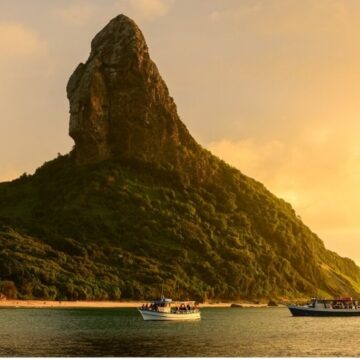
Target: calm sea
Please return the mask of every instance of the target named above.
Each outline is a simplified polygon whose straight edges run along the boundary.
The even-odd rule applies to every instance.
[[[209,357],[226,356],[250,357],[313,356],[360,356],[360,318],[293,318],[286,308],[271,308],[255,309],[230,308],[226,309],[202,309],[202,321],[190,322],[144,322],[136,309],[0,309],[0,356],[132,356],[205,356]]]

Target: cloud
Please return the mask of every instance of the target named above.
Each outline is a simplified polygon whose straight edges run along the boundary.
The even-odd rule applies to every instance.
[[[210,14],[210,20],[215,22],[219,22],[233,20],[240,20],[249,16],[255,15],[262,10],[262,4],[259,2],[246,3],[244,2],[232,8],[226,8],[222,10],[213,10]]]
[[[250,29],[258,33],[264,34],[267,36],[275,33],[290,36],[307,33],[313,36],[314,33],[335,32],[334,24],[338,26],[346,22],[350,14],[349,5],[342,0],[317,0],[319,1],[305,0],[300,1],[294,0],[283,1],[281,0],[255,0],[233,1],[229,0],[226,5],[222,4],[221,8],[212,11],[209,16],[210,21],[239,29],[246,30]]]
[[[224,139],[219,141],[213,142],[208,145],[209,150],[221,158],[227,161],[246,173],[247,175],[268,181],[272,180],[273,173],[272,169],[276,168],[279,169],[282,165],[284,148],[284,144],[279,141],[274,140],[270,140],[264,143],[261,143],[253,138],[243,139],[244,140],[235,141]]]
[[[351,228],[327,229],[320,229],[318,233],[321,237],[326,240],[327,245],[330,245],[331,249],[339,254],[343,256],[347,256],[353,260],[360,266],[360,253],[353,244],[358,244],[360,237],[360,228]]]
[[[27,81],[29,84],[33,84],[33,90],[37,87],[36,83],[42,78],[49,76],[53,71],[53,64],[49,52],[48,45],[44,38],[35,30],[21,23],[13,22],[0,22],[0,81],[2,85],[0,88],[0,96],[3,101],[2,110],[3,117],[6,112],[6,108],[10,108],[9,99],[13,96],[20,99],[20,93],[26,91],[24,86],[19,87],[19,82]]]
[[[33,30],[20,23],[2,22],[4,23],[0,23],[0,60],[17,58],[18,57],[41,56],[45,55],[47,52],[47,44],[40,36],[40,35]]]
[[[1,110],[0,133],[2,135],[0,143],[0,181],[7,181],[17,177],[25,171],[31,171],[35,166],[34,162],[39,158],[38,154],[44,152],[47,140],[40,137],[45,128],[44,123],[49,122],[49,117],[52,121],[55,116],[52,112],[54,108],[49,102],[49,96],[53,89],[50,82],[53,71],[53,63],[48,48],[48,44],[37,31],[19,22],[0,22],[0,88]],[[53,128],[54,124],[50,122],[48,128]],[[55,141],[53,136],[51,142]],[[30,160],[25,157],[35,159]]]
[[[62,20],[66,23],[71,25],[80,26],[90,21],[98,14],[101,7],[95,5],[90,3],[84,2],[75,2],[69,6],[61,8],[56,8],[53,12],[54,15]]]
[[[150,21],[163,16],[167,14],[171,5],[172,5],[173,1],[169,0],[133,0],[129,2],[129,9],[132,14],[133,12],[137,19],[146,20]]]
[[[113,17],[120,12],[134,18],[135,21],[152,21],[167,14],[174,0],[116,0],[105,2],[101,4],[82,0],[83,1],[73,2],[71,5],[54,9],[53,14],[56,17],[60,19],[65,23],[72,26],[81,26],[92,22],[96,19],[107,19]]]
[[[341,128],[320,122],[304,130],[300,133],[287,139],[273,140],[274,134],[263,140],[251,138],[236,141],[224,139],[208,144],[207,148],[215,154],[248,175],[263,183],[273,193],[291,203],[296,211],[307,225],[325,241],[327,246],[342,255],[354,258],[360,264],[360,251],[354,249],[354,245],[360,238],[360,229],[358,225],[360,210],[360,147],[357,137],[359,126],[354,125]]]
[[[0,88],[0,95],[4,102],[2,112],[9,105],[5,101],[10,97],[10,93],[18,86],[18,81],[31,80],[35,80],[40,77],[45,77],[52,73],[53,69],[53,65],[49,53],[48,45],[44,38],[35,30],[21,23],[13,22],[0,22],[0,81],[2,85]],[[21,88],[20,92],[25,91]],[[37,86],[34,83],[34,88]]]
[[[341,131],[338,127],[320,122],[304,129],[300,133],[291,135],[287,139],[275,140],[276,134],[269,134],[269,138],[260,140],[251,138],[235,141],[224,139],[208,144],[209,150],[246,174],[264,183],[267,188],[278,196],[290,202],[308,225],[314,229],[356,227],[358,223],[358,215],[360,211],[360,170],[357,170],[360,162],[360,147],[355,135],[358,129],[355,125]]]
[[[0,168],[0,182],[10,181],[14,179],[19,177],[21,175],[21,171],[20,170],[10,166],[6,167],[4,167]]]

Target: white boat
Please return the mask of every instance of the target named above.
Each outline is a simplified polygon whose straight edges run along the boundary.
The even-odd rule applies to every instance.
[[[183,302],[179,302],[173,303],[172,299],[162,298],[153,302],[150,306],[144,305],[138,309],[144,320],[176,321],[191,320],[197,320],[201,319],[201,314],[199,309],[195,306],[195,302],[191,301]],[[180,303],[180,306],[176,305]]]

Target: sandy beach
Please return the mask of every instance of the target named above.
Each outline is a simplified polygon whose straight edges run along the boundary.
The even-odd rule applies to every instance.
[[[113,301],[62,301],[40,300],[2,300],[0,303],[0,307],[13,308],[116,308],[133,307],[133,308],[141,306],[144,302],[137,302],[133,301],[129,302]]]
[[[0,308],[124,308],[128,307],[132,308],[141,307],[146,301],[131,301],[127,302],[123,301],[66,301],[32,300],[0,300]],[[199,307],[204,308],[208,307],[215,308],[213,307],[229,308],[231,305],[231,303],[220,303],[205,303],[199,304]],[[265,307],[268,305],[266,304],[237,303],[243,307]]]

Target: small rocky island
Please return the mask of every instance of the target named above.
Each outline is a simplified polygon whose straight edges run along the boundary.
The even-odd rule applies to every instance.
[[[24,175],[15,181],[0,184],[0,292],[9,298],[61,300],[96,300],[151,299],[159,296],[162,284],[167,297],[202,300],[227,300],[237,302],[241,299],[264,301],[310,296],[315,293],[330,297],[345,293],[359,298],[360,270],[352,260],[341,257],[325,248],[323,243],[299,218],[289,204],[270,193],[262,184],[223,162],[197,143],[178,116],[176,105],[150,56],[144,37],[134,21],[123,15],[118,15],[93,38],[89,59],[77,67],[66,86],[70,105],[70,122],[69,133],[75,143],[73,151],[43,164],[32,176]]]

